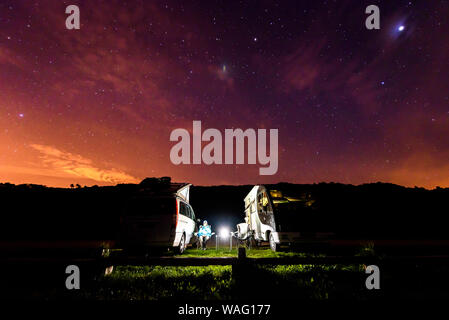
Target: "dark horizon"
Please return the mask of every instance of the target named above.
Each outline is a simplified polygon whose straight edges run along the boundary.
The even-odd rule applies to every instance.
[[[408,189],[422,189],[430,191],[438,189],[449,189],[449,187],[436,186],[432,189],[420,186],[407,186],[384,181],[368,182],[357,184],[345,183],[333,181],[324,181],[308,183],[299,183],[284,181],[278,181],[280,182],[268,183],[263,183],[263,182],[251,184],[252,183],[234,184],[216,184],[207,185],[203,184],[199,185],[191,183],[192,185],[192,187],[241,187],[259,185],[275,185],[282,184],[303,185],[308,186],[308,185],[331,184],[336,184],[348,186],[352,186],[356,187],[375,184],[392,185]],[[49,188],[71,189],[70,183],[68,186],[50,186],[42,184],[30,183],[22,183],[0,182],[0,185],[6,185],[6,184],[18,186],[23,185],[28,185],[41,186]],[[119,183],[112,185],[109,184],[105,185],[98,184],[88,185],[78,185],[82,188],[101,187],[110,187],[117,186],[123,184],[139,184],[140,182]],[[191,182],[185,181],[180,181],[172,180],[171,183],[189,183]],[[79,188],[76,183],[72,183],[73,185],[73,189]],[[148,178],[154,178],[152,177],[145,177]]]

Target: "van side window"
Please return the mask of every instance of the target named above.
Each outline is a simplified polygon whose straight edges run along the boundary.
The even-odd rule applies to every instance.
[[[189,212],[187,208],[185,203],[181,201],[180,202],[180,211],[179,213],[184,216],[189,217]]]
[[[190,213],[190,218],[195,221],[195,215],[193,209],[189,204],[188,206]]]
[[[267,194],[265,191],[262,193],[258,194],[258,209],[260,221],[264,224],[271,225],[273,225],[273,213],[269,199]]]

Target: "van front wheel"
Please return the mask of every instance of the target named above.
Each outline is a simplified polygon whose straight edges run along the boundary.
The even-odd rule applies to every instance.
[[[176,251],[178,254],[182,254],[185,250],[186,245],[185,242],[186,244],[185,238],[185,234],[182,234],[178,247],[176,247]]]
[[[272,233],[270,233],[269,241],[270,245],[270,247],[274,252],[278,251],[279,247],[279,244],[276,243],[274,239],[274,237]]]

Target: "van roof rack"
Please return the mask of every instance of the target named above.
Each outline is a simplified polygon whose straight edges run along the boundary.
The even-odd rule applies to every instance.
[[[164,185],[164,186],[172,184],[171,183],[171,177],[162,177],[158,178],[154,177],[148,177],[144,179],[138,184],[141,186],[154,186],[156,185],[160,186]]]
[[[153,177],[151,178],[146,178],[138,184],[139,190],[137,191],[149,194],[176,194],[181,197],[188,202],[189,200],[189,188],[192,184],[184,183],[172,183],[170,177],[165,177],[157,178]]]

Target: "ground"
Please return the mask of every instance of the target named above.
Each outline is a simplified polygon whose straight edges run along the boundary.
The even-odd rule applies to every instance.
[[[62,272],[57,285],[43,281],[30,288],[17,289],[9,291],[9,298],[17,296],[40,300],[44,299],[131,300],[208,300],[275,299],[340,299],[363,300],[402,297],[407,298],[448,297],[445,288],[448,284],[447,267],[423,266],[413,266],[406,269],[382,269],[381,280],[381,290],[367,290],[365,286],[366,276],[363,265],[295,265],[277,266],[269,265],[267,266],[256,266],[239,273],[234,273],[231,266],[168,267],[152,266],[116,266],[111,274],[98,276],[94,279],[87,280],[82,270],[81,289],[68,291],[64,286]],[[205,251],[189,248],[182,256],[175,256],[180,259],[188,257],[237,257],[237,250],[209,249]],[[255,258],[268,257],[304,256],[308,253],[296,252],[274,252],[265,248],[247,250],[247,256]],[[366,247],[360,249],[360,254],[372,254],[372,248]]]

